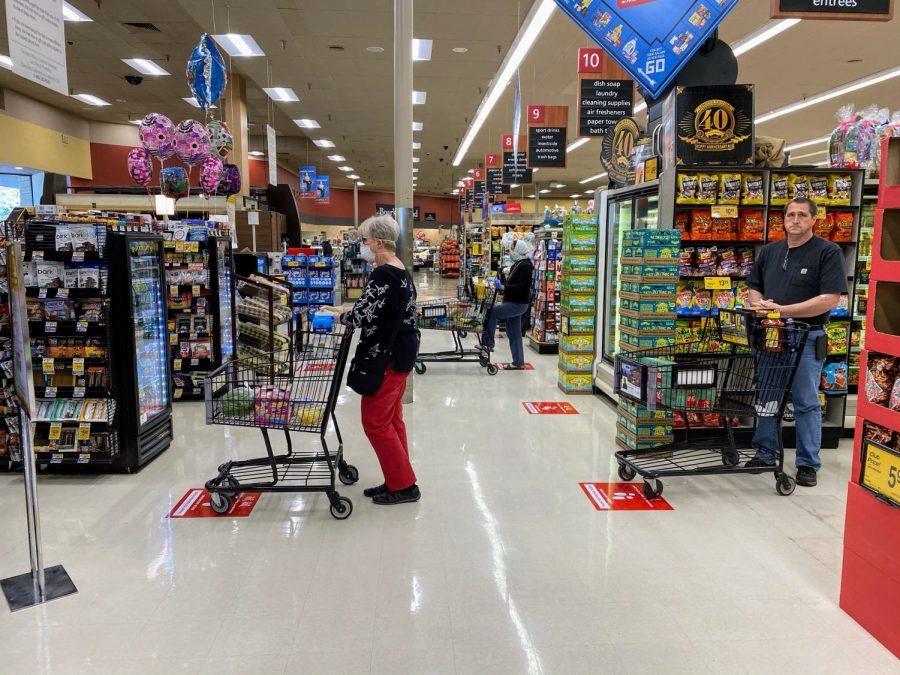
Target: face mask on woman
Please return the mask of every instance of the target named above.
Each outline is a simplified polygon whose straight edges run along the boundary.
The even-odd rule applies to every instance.
[[[360,248],[360,257],[367,262],[371,263],[375,261],[375,254],[371,250],[368,245],[362,244]]]

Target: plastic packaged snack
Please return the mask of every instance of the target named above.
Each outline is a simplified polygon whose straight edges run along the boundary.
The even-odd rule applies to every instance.
[[[693,204],[698,203],[697,200],[699,192],[699,178],[697,174],[683,173],[678,173],[678,181],[676,203],[683,204]]]
[[[865,383],[865,393],[868,401],[874,404],[881,405],[887,405],[896,378],[897,370],[897,363],[894,357],[871,354],[868,359]]]
[[[815,204],[827,204],[830,202],[829,193],[829,177],[825,175],[814,175],[809,177],[809,189],[808,196]]]
[[[791,173],[788,178],[788,195],[789,199],[802,198],[809,198],[810,192],[810,186],[808,177],[805,175]]]
[[[762,241],[764,233],[764,217],[762,211],[752,210],[746,210],[741,213],[738,223],[737,239],[743,241]]]
[[[759,174],[752,174],[746,173],[742,175],[742,185],[741,204],[764,204],[764,193],[763,176]]]
[[[767,241],[773,241],[783,239],[785,238],[784,223],[784,218],[782,213],[769,211]]]
[[[851,192],[852,180],[850,175],[831,175],[829,178],[829,203],[834,206],[846,205],[850,205],[851,201]]]
[[[717,174],[699,174],[699,189],[697,199],[697,203],[708,204],[715,204],[718,193],[719,177]]]
[[[830,236],[831,240],[837,242],[847,242],[852,241],[854,224],[854,214],[850,212],[832,212],[827,215],[833,218],[833,227]]]
[[[709,240],[713,238],[713,226],[711,214],[710,210],[697,209],[691,210],[691,240]]]
[[[789,187],[789,176],[785,174],[777,174],[773,173],[771,179],[771,187],[770,204],[782,205],[788,203]]]
[[[742,176],[738,173],[725,173],[720,175],[719,180],[720,186],[718,199],[718,203],[723,204],[737,204],[740,202],[742,187]]]

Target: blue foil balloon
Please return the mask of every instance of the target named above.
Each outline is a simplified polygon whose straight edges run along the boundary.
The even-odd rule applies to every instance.
[[[208,34],[203,34],[199,42],[192,53],[187,64],[186,75],[190,88],[200,107],[206,111],[218,101],[225,89],[227,82],[227,72],[224,60],[213,40]]]

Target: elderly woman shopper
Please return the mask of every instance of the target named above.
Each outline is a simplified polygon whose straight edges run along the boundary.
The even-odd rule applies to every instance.
[[[419,345],[419,334],[415,318],[416,292],[412,278],[396,254],[396,245],[400,231],[399,224],[390,216],[377,216],[366,220],[360,226],[361,245],[360,256],[375,265],[362,296],[352,309],[339,315],[341,323],[359,329],[359,343],[348,376],[348,385],[363,393],[361,407],[362,426],[377,455],[384,477],[384,484],[364,490],[364,495],[373,499],[375,504],[388,505],[419,501],[420,493],[410,460],[407,435],[402,413],[402,400],[408,376],[414,365]]]
[[[484,346],[491,350],[494,350],[496,324],[499,319],[506,319],[506,331],[513,362],[503,367],[508,370],[523,370],[525,366],[523,344],[522,318],[530,309],[531,293],[533,284],[534,268],[530,259],[533,248],[529,243],[523,240],[518,240],[513,247],[510,254],[513,263],[504,288],[497,280],[497,287],[504,291],[504,302],[493,307],[486,321],[482,338]]]

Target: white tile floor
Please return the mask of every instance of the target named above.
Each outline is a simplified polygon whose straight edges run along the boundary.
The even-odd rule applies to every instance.
[[[47,564],[64,563],[79,588],[79,594],[12,615],[0,604],[0,673],[437,673],[735,673],[899,673],[898,661],[838,608],[844,502],[849,469],[849,443],[827,452],[818,488],[777,497],[770,477],[669,479],[664,493],[676,509],[670,512],[596,513],[578,487],[578,481],[615,481],[612,410],[594,397],[569,397],[581,415],[561,417],[528,416],[522,400],[565,400],[556,387],[556,357],[526,353],[537,370],[488,376],[477,364],[433,365],[415,380],[415,403],[406,410],[423,500],[417,504],[379,509],[361,496],[362,487],[380,482],[376,461],[358,425],[358,397],[345,390],[339,408],[347,456],[361,470],[361,483],[340,491],[356,504],[349,521],[332,520],[324,495],[264,495],[249,519],[167,520],[164,516],[189,488],[201,486],[227,457],[261,454],[258,431],[204,426],[201,403],[176,405],[176,442],[168,452],[135,476],[41,477],[40,490]],[[21,573],[28,565],[21,478],[0,474],[0,578]],[[419,281],[422,297],[453,290],[428,274]],[[444,334],[426,333],[424,348],[431,351],[448,342]],[[508,360],[508,346],[500,340],[498,360]]]

